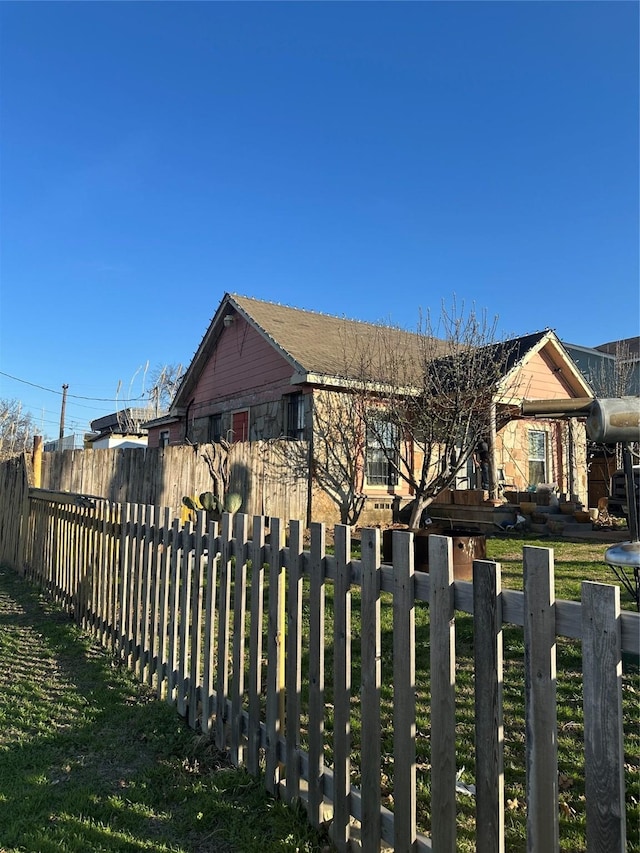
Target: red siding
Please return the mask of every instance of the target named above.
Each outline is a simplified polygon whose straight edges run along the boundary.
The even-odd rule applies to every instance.
[[[289,381],[294,371],[290,364],[256,331],[241,318],[236,316],[235,324],[223,330],[213,354],[200,376],[194,394],[194,404],[198,405],[217,400],[236,398],[243,394],[259,389],[263,391],[269,387],[279,388],[289,385]]]

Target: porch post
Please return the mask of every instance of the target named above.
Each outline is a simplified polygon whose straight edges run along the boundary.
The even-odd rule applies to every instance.
[[[488,443],[489,447],[489,496],[491,500],[499,500],[498,491],[496,457],[496,440],[497,436],[496,419],[496,404],[493,400],[490,406]]]

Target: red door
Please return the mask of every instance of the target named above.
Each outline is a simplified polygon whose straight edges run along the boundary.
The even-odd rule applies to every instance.
[[[232,417],[232,442],[248,441],[249,412],[246,410],[244,411],[234,413]]]

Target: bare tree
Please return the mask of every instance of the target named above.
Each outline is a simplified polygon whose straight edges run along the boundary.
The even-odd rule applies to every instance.
[[[366,438],[365,408],[362,395],[354,390],[338,393],[328,390],[314,393],[313,412],[313,438],[311,448],[311,462],[314,479],[318,486],[332,499],[339,509],[341,524],[355,525],[366,502],[363,492],[364,474],[363,464]]]
[[[167,410],[173,400],[178,389],[184,373],[184,368],[182,364],[172,365],[157,366],[152,372],[149,377],[151,386],[149,393],[149,397],[154,410],[154,415],[158,416],[160,411]]]
[[[31,450],[36,429],[31,414],[23,410],[21,401],[1,399],[0,404],[0,461],[3,461],[23,452]]]
[[[365,390],[364,413],[367,435],[366,459],[367,478],[388,476],[388,486],[400,477],[409,486],[414,496],[409,525],[418,526],[423,513],[440,491],[451,486],[480,441],[491,436],[495,427],[492,422],[496,396],[502,392],[511,352],[509,344],[495,341],[497,318],[491,323],[474,311],[465,312],[454,304],[450,311],[443,306],[439,321],[434,324],[429,313],[421,319],[416,333],[407,333],[380,326],[364,345],[360,344],[358,385]]]
[[[637,392],[633,382],[637,383],[637,379],[634,378],[638,371],[640,356],[632,352],[628,341],[624,340],[616,342],[613,352],[608,353],[612,358],[603,357],[590,377],[591,382],[597,397],[606,398],[615,398],[632,395]]]

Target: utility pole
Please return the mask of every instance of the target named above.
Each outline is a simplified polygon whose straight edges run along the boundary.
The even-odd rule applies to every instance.
[[[61,440],[64,436],[65,416],[66,403],[68,387],[68,384],[62,384],[62,399],[60,421],[60,428],[59,437]]]

